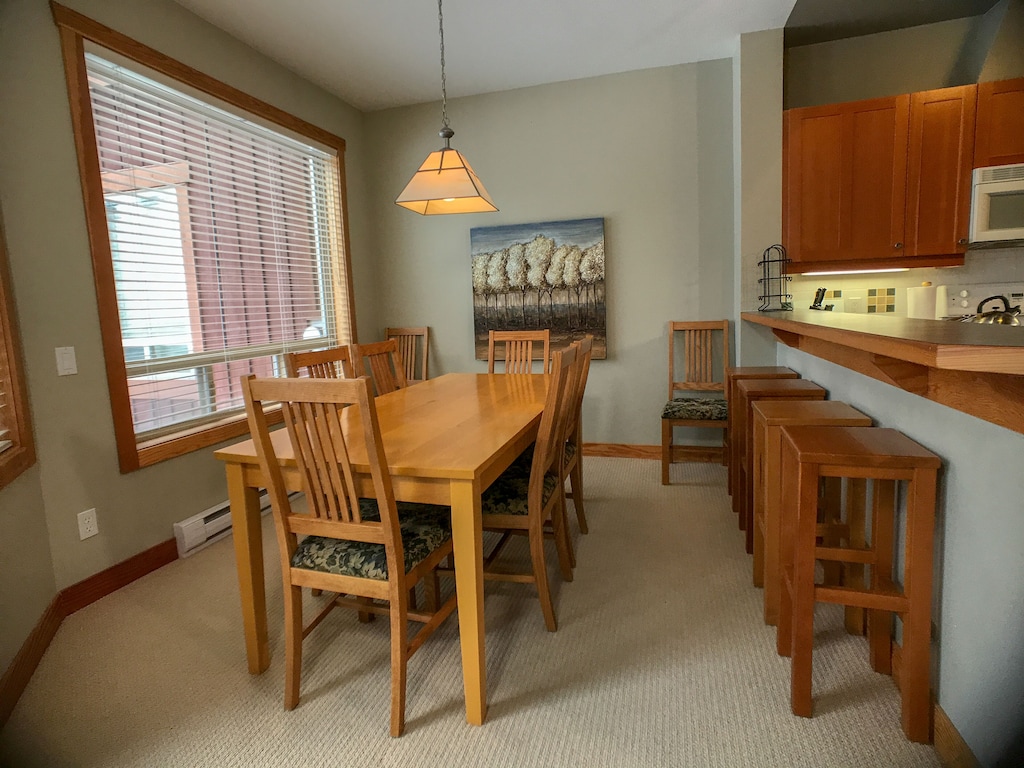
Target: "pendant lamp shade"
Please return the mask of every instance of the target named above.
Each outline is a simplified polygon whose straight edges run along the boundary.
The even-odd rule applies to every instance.
[[[396,204],[423,215],[487,212],[498,211],[483,185],[461,153],[449,146],[454,133],[449,125],[446,106],[445,56],[442,5],[442,1],[438,0],[441,64],[442,104],[442,128],[438,133],[445,143],[443,148],[430,153],[396,200]]]
[[[424,215],[484,212],[492,212],[498,210],[472,168],[458,150],[445,148],[430,153],[396,200],[398,205]]]

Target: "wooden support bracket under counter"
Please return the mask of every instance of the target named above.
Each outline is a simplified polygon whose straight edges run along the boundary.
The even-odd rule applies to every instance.
[[[1017,327],[873,315],[805,310],[769,313],[743,312],[742,320],[771,328],[777,339],[786,345],[1019,433],[1024,433],[1024,327]]]

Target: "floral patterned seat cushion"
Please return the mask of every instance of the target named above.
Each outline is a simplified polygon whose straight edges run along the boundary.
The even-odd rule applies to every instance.
[[[728,413],[727,402],[720,398],[675,398],[665,405],[662,415],[662,419],[713,420],[719,420],[723,421],[728,419]]]
[[[482,514],[519,515],[526,516],[528,511],[529,472],[524,473],[517,471],[510,467],[482,495]],[[547,473],[544,478],[542,500],[545,505],[559,486],[559,482],[557,474]]]
[[[291,562],[292,567],[384,581],[389,578],[384,545],[314,536],[308,536],[299,543]],[[406,573],[424,560],[450,537],[450,508],[432,505],[398,503]],[[364,520],[380,519],[375,499],[360,499],[360,511]]]

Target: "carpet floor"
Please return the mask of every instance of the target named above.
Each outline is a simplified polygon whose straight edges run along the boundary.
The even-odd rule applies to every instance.
[[[387,621],[360,624],[350,611],[333,611],[306,640],[300,705],[290,713],[283,709],[283,626],[280,577],[270,515],[264,518],[271,668],[259,677],[247,674],[231,539],[170,564],[65,619],[0,737],[0,767],[201,766],[611,766],[843,766],[939,766],[935,749],[906,741],[900,729],[899,694],[891,678],[870,671],[865,638],[845,634],[840,607],[820,606],[816,618],[813,719],[798,718],[789,713],[789,661],[776,655],[774,629],[763,625],[761,591],[751,585],[751,562],[729,507],[724,467],[708,464],[673,465],[673,486],[660,486],[660,464],[653,461],[587,457],[584,463],[589,535],[574,534],[578,562],[573,583],[560,582],[552,546],[548,556],[560,629],[548,634],[532,586],[488,581],[485,610],[489,711],[483,728],[465,723],[457,619],[449,620],[414,656],[409,665],[406,734],[389,738],[389,646]],[[513,560],[527,556],[521,545],[508,551]]]

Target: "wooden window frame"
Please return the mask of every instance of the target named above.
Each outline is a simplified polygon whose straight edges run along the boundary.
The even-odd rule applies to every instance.
[[[106,369],[121,473],[126,473],[249,433],[245,413],[227,415],[223,420],[194,427],[186,427],[178,433],[143,443],[137,440],[132,419],[127,373],[124,360],[112,257],[104,204],[104,192],[90,101],[85,59],[85,40],[92,42],[215,99],[332,149],[337,155],[340,186],[338,220],[342,231],[338,240],[342,251],[338,256],[344,271],[344,306],[337,291],[334,313],[348,315],[344,321],[354,341],[357,337],[350,251],[343,139],[169,57],[56,2],[51,2],[51,10],[60,34],[95,279]]]
[[[0,388],[7,394],[8,406],[12,409],[13,417],[9,421],[9,434],[7,438],[12,441],[12,445],[0,453],[0,488],[5,487],[35,463],[36,458],[24,374],[24,367],[9,268],[2,220],[0,220]]]

